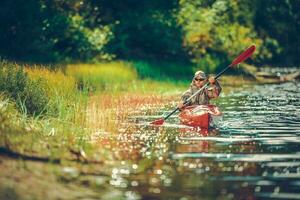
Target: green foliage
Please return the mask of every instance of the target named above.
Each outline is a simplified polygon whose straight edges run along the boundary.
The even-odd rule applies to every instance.
[[[145,79],[149,78],[155,80],[163,80],[167,79],[175,81],[185,79],[189,80],[192,76],[193,72],[192,70],[194,65],[190,64],[192,63],[176,62],[152,61],[132,61],[132,66],[136,69],[138,74],[140,78]]]
[[[266,48],[271,52],[272,56],[266,56],[265,62],[268,62],[274,65],[286,65],[290,66],[295,65],[299,65],[300,61],[298,57],[300,50],[300,40],[299,36],[300,28],[300,16],[299,14],[300,4],[298,0],[288,0],[284,1],[274,0],[263,0],[265,1],[256,0],[255,17],[253,23],[255,26],[255,28],[259,34],[260,38],[264,39]]]
[[[114,22],[113,31],[115,37],[109,44],[109,49],[120,58],[131,59],[149,59],[153,60],[158,59],[186,60],[186,55],[185,51],[182,47],[182,30],[176,21],[176,16],[178,8],[178,2],[173,0],[155,1],[149,1],[143,2],[136,0],[125,0],[121,3],[116,1],[104,0],[102,1],[94,1],[93,5],[99,8],[100,13],[99,18],[100,18],[108,23]]]
[[[44,0],[37,1],[33,0],[29,0],[25,2],[22,0],[5,0],[1,2],[0,11],[0,31],[1,35],[0,42],[0,54],[5,57],[24,61],[37,61],[41,62],[78,60],[101,59],[112,59],[111,55],[105,52],[104,46],[108,43],[112,35],[110,26],[101,24],[87,16],[90,10],[87,5],[80,0],[76,0],[71,2],[66,0],[61,1],[55,0],[52,1]]]
[[[300,41],[298,35],[299,31],[299,0],[264,0],[179,0],[149,1],[143,2],[136,0],[125,0],[121,2],[106,0],[27,0],[3,0],[0,5],[0,56],[14,60],[40,62],[72,62],[76,61],[85,62],[96,62],[104,60],[120,59],[133,60],[176,62],[192,62],[198,65],[207,63],[212,66],[200,66],[213,71],[218,68],[220,63],[228,62],[240,52],[251,44],[256,44],[257,48],[255,62],[260,63],[278,63],[291,65],[299,64],[298,54]]]
[[[219,55],[219,56],[215,54],[211,53],[212,54],[207,54],[202,57],[197,64],[197,67],[194,67],[193,70],[195,72],[199,70],[205,71],[207,73],[212,73],[216,72],[219,66],[223,66],[223,68],[226,64],[226,57],[223,56],[225,55]],[[223,59],[222,61],[222,57],[224,57]]]
[[[180,1],[181,8],[178,17],[178,22],[182,25],[185,32],[184,43],[190,54],[192,55],[194,63],[201,65],[205,64],[207,66],[200,66],[214,72],[219,64],[224,62],[224,58],[228,62],[241,51],[253,43],[255,43],[259,49],[262,40],[257,37],[256,33],[253,29],[251,22],[251,15],[249,9],[251,5],[245,1],[230,1],[218,0],[209,2],[201,0],[197,1],[189,0],[184,0]]]
[[[46,111],[46,109],[49,99],[43,86],[41,80],[35,81],[29,79],[23,68],[18,66],[7,63],[2,62],[0,70],[0,91],[12,99],[17,103],[18,108],[26,114],[35,115],[39,115]]]
[[[109,41],[112,36],[112,34],[109,26],[103,26],[99,25],[95,28],[91,28],[87,26],[87,20],[83,17],[78,14],[70,14],[66,16],[59,16],[64,20],[62,20],[65,25],[62,28],[62,33],[58,33],[54,32],[55,35],[49,35],[52,48],[56,53],[59,60],[65,59],[66,60],[110,60],[114,56],[109,54],[104,51],[106,45]],[[50,22],[55,26],[60,27],[62,26],[58,22],[60,21],[55,18]],[[55,30],[49,30],[51,33]]]

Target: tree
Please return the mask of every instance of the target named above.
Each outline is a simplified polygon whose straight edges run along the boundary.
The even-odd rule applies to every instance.
[[[256,10],[254,24],[260,38],[264,40],[268,49],[269,49],[273,56],[266,60],[268,62],[275,65],[283,65],[287,66],[298,65],[300,64],[298,57],[300,50],[300,40],[299,36],[300,30],[300,16],[299,12],[300,8],[300,4],[298,0],[266,0],[262,1],[258,0],[256,2],[257,9]]]
[[[112,58],[105,51],[105,46],[109,41],[112,35],[110,27],[95,22],[88,14],[92,8],[88,1],[74,0],[70,1],[64,0],[27,0],[5,0],[1,2],[0,13],[0,21],[1,25],[0,32],[2,36],[0,40],[1,44],[0,51],[1,55],[12,59],[30,61],[53,61],[78,60],[87,61],[95,58],[104,59]]]
[[[114,37],[110,44],[110,50],[120,58],[131,59],[176,59],[186,59],[186,54],[182,46],[182,31],[181,26],[177,24],[176,17],[179,5],[177,1],[170,0],[158,1],[150,1],[126,0],[121,2],[106,0],[93,0],[92,2],[93,6],[99,7],[98,18],[103,20],[106,23],[114,23],[113,29]]]
[[[193,57],[193,62],[203,67],[208,71],[215,71],[220,66],[222,66],[234,57],[239,52],[254,43],[260,48],[263,41],[258,37],[255,31],[253,31],[253,25],[252,21],[253,17],[252,9],[249,9],[254,5],[250,2],[245,0],[241,1],[217,0],[206,1],[202,0],[180,0],[180,11],[178,17],[178,22],[183,26],[184,32],[184,43],[189,52]]]

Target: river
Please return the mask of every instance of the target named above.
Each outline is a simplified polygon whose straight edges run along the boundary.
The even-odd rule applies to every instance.
[[[217,121],[218,126],[206,133],[185,126],[179,125],[176,116],[172,117],[162,126],[151,126],[147,123],[142,123],[144,118],[135,117],[135,125],[118,136],[118,146],[115,150],[120,158],[120,165],[112,169],[110,184],[124,191],[127,199],[171,199],[186,200],[209,199],[300,199],[300,95],[299,82],[291,82],[289,83],[245,86],[233,92],[222,96],[214,103],[219,106],[223,113],[222,120]],[[149,121],[171,111],[172,106],[154,116],[148,116]]]

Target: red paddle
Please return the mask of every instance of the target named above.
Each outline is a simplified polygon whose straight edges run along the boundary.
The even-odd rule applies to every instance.
[[[233,60],[231,64],[229,65],[223,70],[218,74],[215,77],[215,79],[217,79],[227,70],[231,67],[233,67],[238,64],[244,61],[251,56],[254,52],[256,48],[255,45],[252,45],[244,51],[237,57]],[[180,109],[178,107],[166,116],[165,117],[154,121],[149,124],[156,125],[162,125],[167,118],[168,118],[177,111]],[[190,100],[210,84],[209,83],[208,81],[206,84],[190,97],[183,103],[183,105],[187,104]]]

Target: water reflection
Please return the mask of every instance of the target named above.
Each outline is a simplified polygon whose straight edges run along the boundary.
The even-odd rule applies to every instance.
[[[141,199],[263,199],[300,199],[300,98],[299,83],[287,83],[278,85],[259,85],[254,87],[244,88],[237,92],[221,97],[216,103],[224,113],[223,119],[219,124],[217,129],[205,130],[191,128],[186,126],[178,125],[178,120],[175,116],[162,126],[150,126],[145,120],[153,120],[156,116],[151,118],[135,117],[129,120],[130,125],[125,124],[122,132],[118,135],[112,148],[119,163],[112,171],[111,184],[134,193],[136,198]]]

